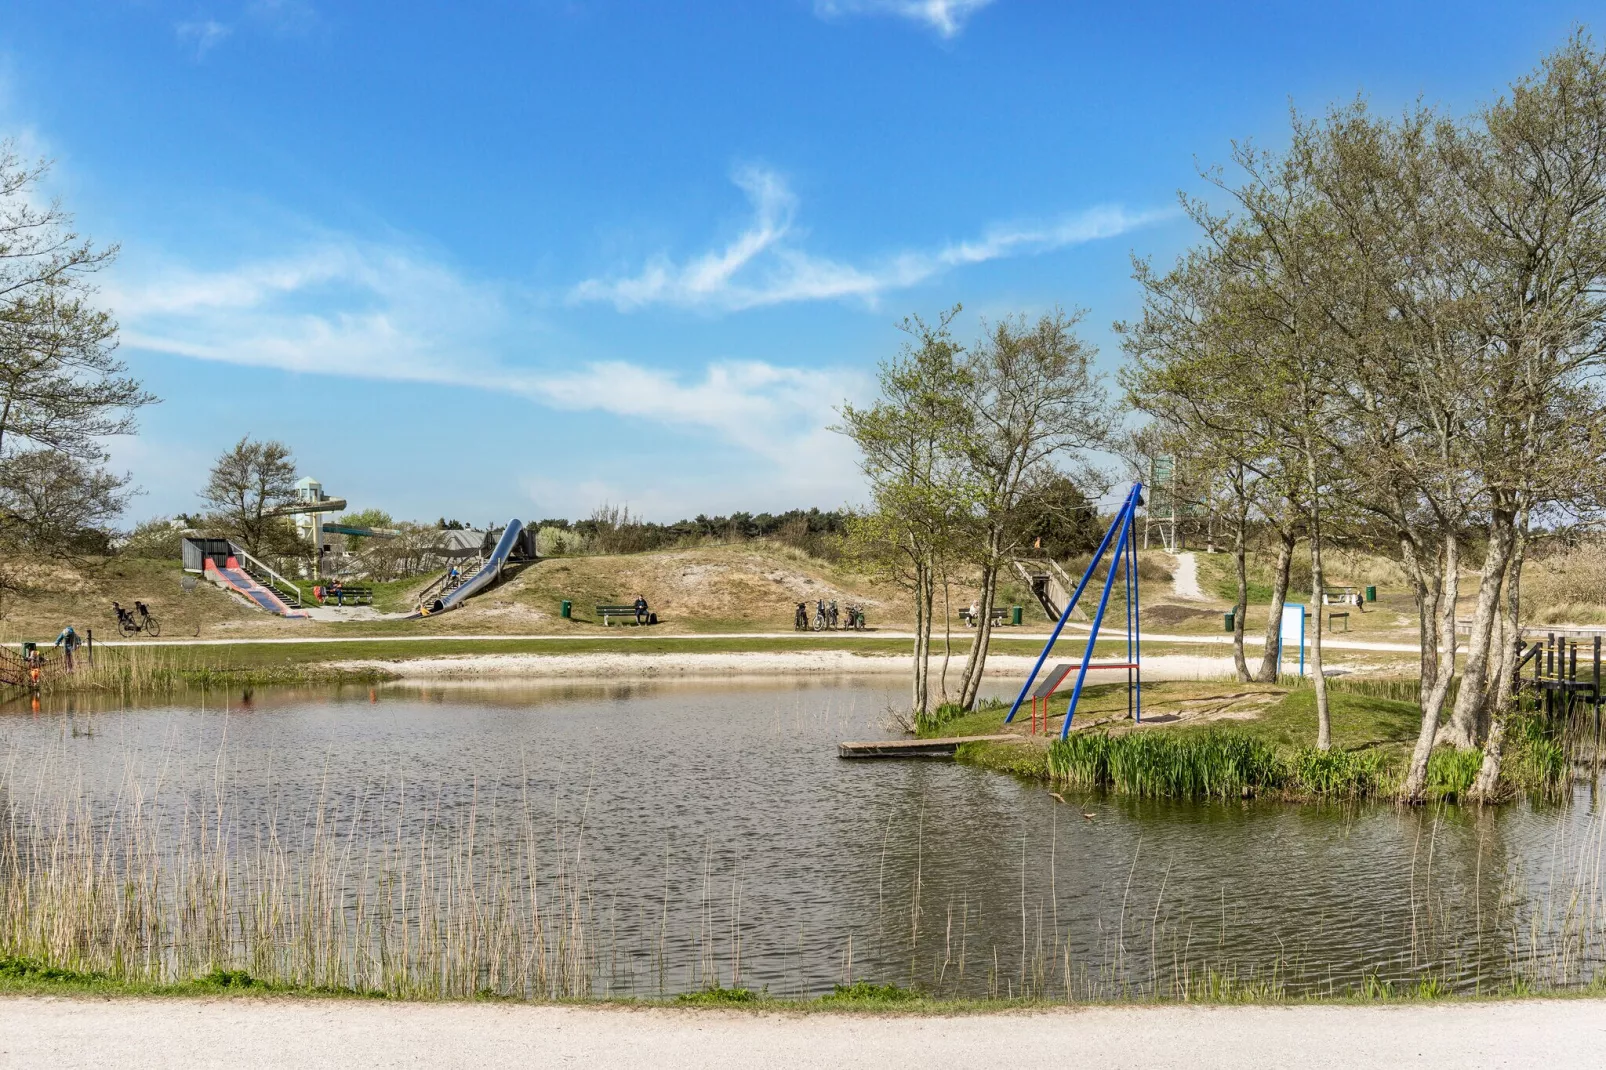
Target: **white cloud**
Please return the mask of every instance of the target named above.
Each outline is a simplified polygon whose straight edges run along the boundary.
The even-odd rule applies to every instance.
[[[176,35],[180,41],[193,47],[197,59],[203,58],[210,50],[229,36],[232,31],[230,27],[210,18],[178,23],[175,28]]]
[[[745,192],[754,212],[746,228],[725,246],[677,263],[664,254],[653,258],[635,275],[584,280],[569,292],[571,302],[605,301],[624,311],[655,304],[716,311],[734,311],[789,302],[852,298],[874,305],[883,293],[915,286],[949,269],[1014,256],[1041,253],[1120,234],[1174,214],[1171,210],[1130,211],[1118,205],[1099,206],[1046,222],[995,224],[978,237],[932,250],[898,252],[861,267],[808,253],[794,243],[797,201],[781,175],[761,168],[745,168],[733,175],[733,181]]]
[[[892,15],[923,23],[945,38],[951,39],[959,34],[970,16],[991,4],[994,0],[815,0],[814,9],[817,15],[827,18],[860,14]]]
[[[471,281],[409,249],[330,241],[294,256],[208,273],[180,267],[121,267],[103,293],[122,325],[122,341],[129,347],[207,361],[372,380],[449,385],[519,395],[548,408],[599,412],[651,424],[703,431],[775,463],[794,464],[798,446],[831,420],[836,406],[866,386],[857,372],[782,367],[761,361],[711,360],[690,375],[631,361],[552,359],[522,365],[507,358],[526,355],[539,326],[519,310],[513,294],[493,284]]]

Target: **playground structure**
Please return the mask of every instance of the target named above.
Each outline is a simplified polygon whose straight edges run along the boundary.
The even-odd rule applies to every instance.
[[[1090,669],[1127,670],[1129,714],[1141,724],[1141,633],[1138,608],[1137,548],[1133,528],[1137,510],[1143,506],[1142,483],[1134,483],[1085,572],[1066,602],[1056,624],[1004,721],[1011,724],[1024,701],[1031,698],[1031,732],[1035,733],[1040,702],[1045,735],[1049,725],[1048,705],[1053,693],[1070,673],[1071,664],[1056,665],[1034,691],[1033,686],[1074,608],[1108,552],[1109,563],[1103,589],[1076,676],[1075,684],[1060,733],[1062,739],[1068,734]],[[1124,576],[1126,612],[1126,658],[1125,662],[1093,664],[1092,658],[1118,571]]]
[[[297,585],[230,540],[218,538],[186,537],[181,541],[184,571],[198,574],[264,610],[288,618],[306,618],[310,616],[304,609],[301,591]]]
[[[527,529],[519,519],[513,519],[499,532],[488,532],[485,539],[488,551],[483,546],[480,557],[466,568],[448,571],[421,592],[419,599],[419,609],[409,619],[430,616],[456,608],[469,598],[499,581],[505,568],[511,563],[536,560],[535,533]]]

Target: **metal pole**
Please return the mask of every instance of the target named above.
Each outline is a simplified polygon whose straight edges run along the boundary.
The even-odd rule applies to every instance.
[[[1128,544],[1121,556],[1123,570],[1124,590],[1126,613],[1126,656],[1128,683],[1128,715],[1135,720],[1135,713],[1133,703],[1133,652],[1132,648],[1133,598],[1133,570],[1130,566],[1133,551],[1132,540],[1128,540]]]
[[[1076,683],[1062,728],[1061,739],[1066,738],[1082,691],[1098,633],[1106,610],[1114,579],[1113,567],[1107,576],[1096,616],[1093,623],[1093,630],[1083,656]],[[1121,534],[1112,562],[1123,553],[1131,528],[1132,512],[1129,508],[1125,513]]]
[[[1133,652],[1134,682],[1135,723],[1141,723],[1141,628],[1139,574],[1136,564],[1137,558],[1136,547],[1133,543],[1131,552],[1134,563],[1132,574],[1133,604],[1131,642]]]
[[[1059,620],[1003,723],[1011,723],[1041,668],[1056,642],[1093,573],[1121,524],[1123,516],[1129,517],[1142,484],[1134,484],[1127,498],[1097,550],[1087,571],[1068,600]],[[1097,635],[1096,623],[1090,638],[1090,645]]]

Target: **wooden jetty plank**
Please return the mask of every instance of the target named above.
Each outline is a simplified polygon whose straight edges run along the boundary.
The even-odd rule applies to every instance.
[[[895,758],[952,756],[960,744],[981,741],[994,741],[1026,738],[1015,734],[995,734],[958,737],[904,740],[852,741],[839,743],[839,758]]]

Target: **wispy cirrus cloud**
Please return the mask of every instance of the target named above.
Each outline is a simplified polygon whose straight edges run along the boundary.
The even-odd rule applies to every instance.
[[[845,370],[792,368],[757,360],[711,359],[690,372],[617,359],[585,360],[561,353],[531,354],[530,338],[540,334],[517,293],[493,283],[470,279],[411,249],[338,240],[324,242],[293,255],[212,271],[151,264],[111,279],[103,294],[122,325],[122,341],[131,348],[226,364],[380,381],[423,383],[515,394],[550,409],[600,413],[709,433],[778,463],[795,461],[798,443],[830,423],[836,405],[866,389],[862,374]]]
[[[179,22],[175,27],[176,36],[181,43],[192,49],[196,60],[204,58],[207,53],[231,34],[232,30],[229,26],[210,18]]]
[[[1131,211],[1119,205],[1102,205],[1043,222],[999,223],[985,229],[980,236],[929,250],[902,251],[857,266],[800,249],[796,226],[797,200],[782,176],[772,170],[750,167],[738,170],[732,179],[750,201],[753,216],[741,232],[727,244],[678,262],[665,255],[655,256],[634,274],[585,280],[570,290],[570,302],[607,302],[624,311],[657,304],[712,311],[732,311],[809,300],[857,299],[873,305],[884,293],[914,287],[950,269],[1009,257],[1036,254],[1117,235],[1173,215],[1175,209]]]
[[[959,35],[970,16],[991,4],[994,0],[815,0],[814,9],[817,16],[831,18],[847,15],[888,15],[900,17],[924,24],[945,38],[953,38]]]

